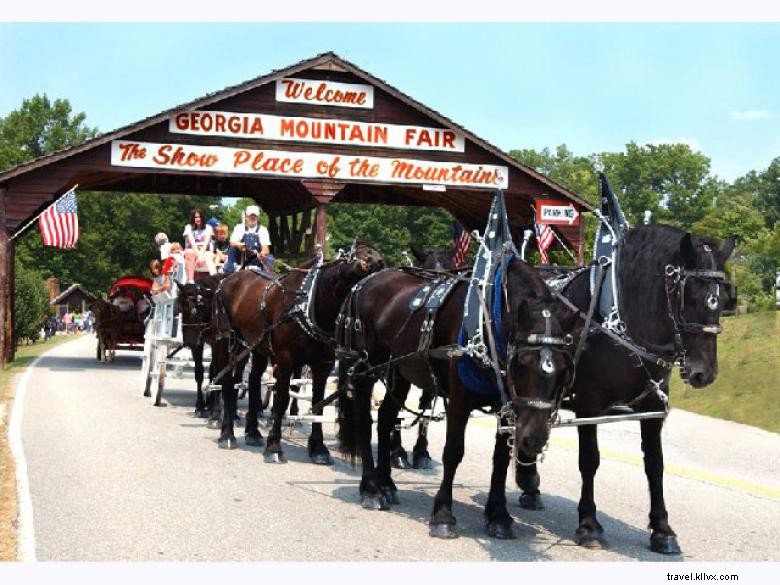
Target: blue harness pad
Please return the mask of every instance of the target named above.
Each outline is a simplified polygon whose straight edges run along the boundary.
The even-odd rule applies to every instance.
[[[469,356],[463,355],[458,362],[458,373],[461,383],[470,391],[480,395],[492,398],[499,398],[499,393],[493,370],[481,367]],[[501,334],[502,318],[502,290],[501,286],[504,264],[500,262],[494,275],[492,302],[490,309],[493,335],[497,351],[502,360],[506,361],[507,351],[507,345]],[[467,341],[465,331],[462,327],[458,339],[459,345],[463,346]]]

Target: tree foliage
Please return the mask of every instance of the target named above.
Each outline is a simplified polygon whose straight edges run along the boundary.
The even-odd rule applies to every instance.
[[[328,244],[331,256],[340,248],[348,250],[356,236],[381,251],[388,266],[406,265],[402,253],[412,246],[426,250],[437,249],[441,250],[448,249],[452,243],[452,228],[453,220],[449,213],[438,208],[382,206],[363,204],[334,204],[329,207],[328,231],[330,236]]]
[[[46,288],[42,274],[38,271],[22,267],[16,271],[15,280],[15,294],[14,335],[17,343],[24,338],[35,340],[45,319],[50,313],[48,289]]]
[[[85,125],[86,114],[82,112],[73,114],[69,100],[57,99],[52,102],[45,93],[43,96],[37,94],[31,98],[24,100],[21,107],[0,120],[0,171],[81,142],[96,135],[98,130]]]

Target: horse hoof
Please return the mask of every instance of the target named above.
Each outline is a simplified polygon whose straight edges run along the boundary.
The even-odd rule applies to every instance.
[[[396,469],[406,470],[410,468],[410,465],[406,455],[404,454],[402,455],[394,455],[392,458],[392,467]]]
[[[388,510],[389,506],[383,495],[361,495],[361,505],[364,509],[371,510]]]
[[[519,506],[524,509],[529,510],[544,510],[545,508],[544,504],[539,493],[532,494],[530,493],[524,493],[519,496]]]
[[[678,544],[676,536],[672,535],[659,534],[651,535],[650,547],[652,552],[669,555],[677,555],[681,554],[681,550]]]
[[[245,438],[245,444],[248,446],[264,446],[265,442],[262,436],[258,435],[246,435]]]
[[[607,542],[603,537],[601,531],[583,528],[579,528],[575,534],[575,543],[579,546],[594,549],[607,549]]]
[[[310,456],[311,462],[317,465],[332,465],[333,461],[328,453],[317,453],[319,454],[314,454]]]
[[[205,410],[196,409],[193,415],[197,418],[208,418],[209,416],[209,412]]]
[[[489,521],[486,525],[487,533],[489,537],[504,540],[512,540],[516,538],[512,525],[512,521],[503,520],[501,521]]]
[[[282,452],[268,452],[264,454],[265,463],[282,464],[288,463],[284,457]]]
[[[159,407],[167,407],[167,403],[162,402],[160,401],[161,402],[157,402],[152,406]]]
[[[459,537],[459,535],[454,524],[430,524],[429,533],[431,537],[443,539],[453,539]]]
[[[221,449],[227,449],[232,450],[237,448],[237,443],[236,438],[233,437],[229,438],[222,438],[218,439],[218,447]]]
[[[221,422],[217,419],[210,419],[207,423],[207,428],[214,429],[219,429],[221,426]]]
[[[386,502],[389,505],[399,505],[399,500],[397,494],[397,489],[390,487],[382,487],[382,492]]]
[[[151,397],[151,391],[147,389],[147,390],[144,391],[143,396],[146,397]]]

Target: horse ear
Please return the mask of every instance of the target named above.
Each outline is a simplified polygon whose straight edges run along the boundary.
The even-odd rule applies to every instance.
[[[686,233],[681,240],[680,245],[680,253],[685,266],[689,268],[695,267],[697,263],[697,255],[693,243],[691,233]]]
[[[721,250],[721,254],[724,262],[731,256],[734,250],[737,240],[737,234],[730,234],[726,239]]]
[[[410,249],[411,254],[415,257],[420,264],[422,264],[425,260],[427,255],[419,250],[418,250],[413,246],[411,246]]]

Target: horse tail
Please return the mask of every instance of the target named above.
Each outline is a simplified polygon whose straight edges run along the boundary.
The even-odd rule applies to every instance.
[[[336,405],[338,425],[337,438],[339,451],[354,467],[357,456],[357,436],[356,403],[353,392],[350,388],[352,381],[348,373],[350,364],[343,358],[339,364],[339,372],[338,389],[340,395]]]

